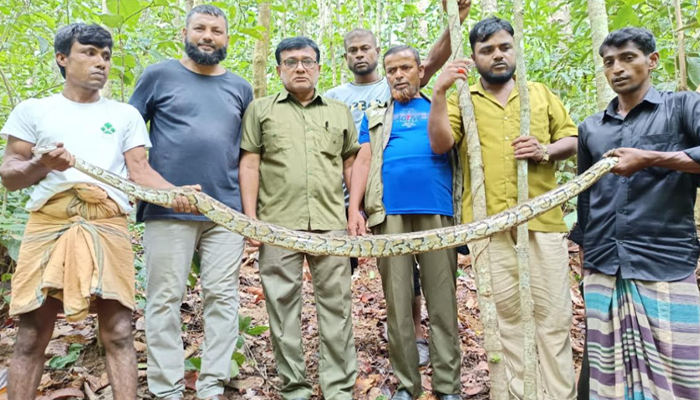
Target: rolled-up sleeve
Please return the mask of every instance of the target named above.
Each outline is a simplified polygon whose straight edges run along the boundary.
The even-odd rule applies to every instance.
[[[259,101],[253,101],[248,107],[243,118],[242,128],[241,149],[250,152],[258,154],[262,153],[262,136],[259,119],[257,115],[257,109],[259,105]]]

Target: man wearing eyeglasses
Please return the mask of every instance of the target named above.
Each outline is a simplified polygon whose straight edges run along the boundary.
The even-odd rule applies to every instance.
[[[360,147],[352,115],[344,103],[324,97],[316,90],[320,69],[320,51],[313,41],[305,37],[283,39],[276,48],[277,72],[284,86],[282,91],[274,95],[255,100],[244,115],[241,148],[240,179],[243,208],[246,216],[292,229],[329,234],[344,234],[347,226],[342,185],[337,176],[344,175],[345,183],[349,184],[351,166]],[[356,376],[356,355],[352,333],[351,310],[351,285],[349,259],[343,257],[315,256],[262,244],[259,257],[260,273],[267,306],[273,348],[282,385],[280,391],[284,400],[309,399],[313,388],[306,379],[301,327],[302,284],[304,258],[308,261],[315,293],[319,336],[319,379],[324,398],[332,400],[351,399]]]

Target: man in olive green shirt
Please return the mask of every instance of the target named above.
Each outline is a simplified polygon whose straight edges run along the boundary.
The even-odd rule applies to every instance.
[[[344,235],[347,226],[341,175],[348,186],[351,167],[359,148],[356,129],[352,116],[344,103],[321,96],[314,88],[318,80],[320,52],[316,44],[307,37],[283,39],[276,49],[277,71],[285,88],[280,93],[256,100],[249,106],[244,117],[241,149],[240,180],[243,209],[247,216],[292,229]],[[313,389],[306,379],[301,330],[303,263],[306,256],[312,274],[318,318],[318,330],[320,335],[319,362],[320,385],[326,399],[337,400],[351,399],[357,368],[351,318],[351,278],[348,258],[310,255],[262,244],[259,257],[260,273],[270,321],[271,337],[279,375],[282,380],[281,394],[284,400],[309,399]]]

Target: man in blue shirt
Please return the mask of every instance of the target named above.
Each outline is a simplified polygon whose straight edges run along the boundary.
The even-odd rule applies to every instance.
[[[384,64],[392,96],[390,104],[369,110],[362,123],[359,140],[362,146],[353,168],[349,210],[348,228],[351,235],[365,234],[365,222],[360,212],[360,204],[364,195],[368,224],[379,234],[405,233],[451,226],[456,215],[454,207],[461,203],[453,198],[453,194],[461,195],[461,179],[455,171],[455,159],[449,154],[435,154],[430,147],[427,128],[430,103],[420,92],[420,82],[424,72],[418,52],[410,46],[396,46],[385,53]],[[460,398],[460,368],[461,362],[457,321],[456,288],[457,257],[454,248],[417,255],[420,266],[420,280],[426,300],[430,321],[430,357],[433,368],[432,384],[440,399],[452,400]],[[390,359],[400,384],[392,399],[407,400],[419,397],[422,389],[418,353],[416,349],[411,300],[414,294],[413,255],[396,257],[380,258],[378,262],[387,308]]]
[[[613,171],[579,196],[578,220],[583,234],[584,269],[584,294],[587,318],[587,334],[586,349],[589,362],[589,395],[591,399],[666,399],[683,400],[700,399],[700,295],[695,274],[700,247],[694,225],[693,210],[700,175],[700,95],[692,92],[659,92],[651,84],[652,71],[658,66],[659,59],[653,35],[644,29],[626,28],[608,34],[599,51],[608,83],[618,95],[604,111],[588,118],[579,126],[578,171],[583,172],[607,153],[621,158]]]

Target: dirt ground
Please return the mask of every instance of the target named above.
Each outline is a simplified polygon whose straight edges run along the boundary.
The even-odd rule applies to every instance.
[[[360,267],[353,277],[353,310],[354,333],[358,356],[358,375],[354,398],[374,400],[383,396],[390,398],[397,385],[389,362],[385,332],[386,314],[379,273],[374,259],[362,259]],[[46,351],[47,366],[50,357],[67,355],[70,344],[79,343],[84,345],[78,360],[64,369],[45,369],[38,396],[41,400],[76,398],[111,400],[111,391],[104,371],[104,364],[94,332],[95,318],[91,316],[83,322],[71,324],[62,319],[57,323],[53,338]],[[482,347],[483,329],[479,319],[478,300],[469,256],[460,256],[460,274],[458,281],[459,326],[462,354],[462,398],[482,400],[488,398],[489,378],[485,352]],[[269,338],[269,331],[259,336],[249,336],[243,349],[247,359],[239,374],[227,387],[225,395],[230,399],[269,400],[280,399],[276,389],[279,384]],[[267,325],[267,315],[255,258],[257,254],[249,251],[241,270],[240,289],[242,315],[252,317],[252,326]],[[314,398],[321,399],[318,383],[317,353],[318,343],[313,290],[308,269],[305,275],[302,320],[307,366],[307,377],[314,383]],[[186,357],[198,357],[203,335],[201,316],[200,286],[197,286],[188,293],[182,308],[183,330]],[[584,319],[583,303],[577,286],[578,266],[578,248],[572,244],[570,248],[571,290],[574,312],[571,329],[575,361],[578,370],[583,347],[582,331]],[[143,311],[134,312],[135,346],[138,352],[139,372],[139,398],[151,398],[146,385],[146,352]],[[0,328],[0,388],[4,386],[10,356],[17,329],[15,321],[4,316]],[[432,370],[430,366],[421,369],[426,399],[430,398]],[[187,389],[186,399],[195,399],[194,384],[197,376],[195,371],[185,374]],[[423,326],[429,327],[427,311],[423,305]],[[0,392],[0,400],[7,398],[4,387]]]

